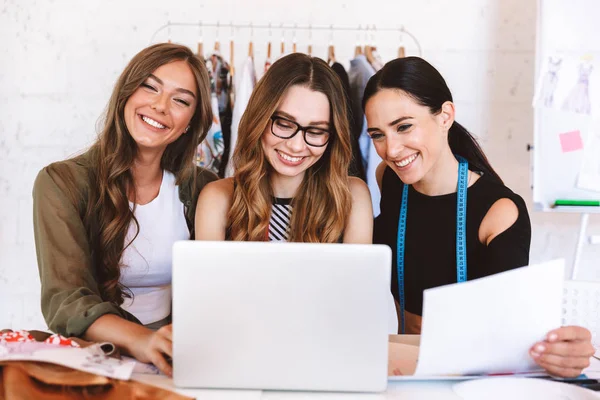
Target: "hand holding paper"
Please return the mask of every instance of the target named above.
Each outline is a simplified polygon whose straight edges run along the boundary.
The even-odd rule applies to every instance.
[[[590,366],[590,357],[594,355],[595,349],[591,342],[592,335],[589,330],[578,326],[569,326],[559,328],[549,333],[544,341],[537,343],[530,349],[530,353],[538,365],[542,367],[550,373],[554,375],[566,377],[576,377],[581,374],[581,370]]]
[[[526,372],[540,369],[528,353],[532,345],[544,339],[547,333],[561,325],[561,306],[564,275],[564,260],[557,260],[501,273],[477,280],[430,289],[424,292],[423,321],[418,367],[414,375],[469,375]]]

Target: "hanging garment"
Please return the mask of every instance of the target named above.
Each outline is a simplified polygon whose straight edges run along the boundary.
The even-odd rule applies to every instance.
[[[238,78],[236,86],[236,98],[231,121],[231,130],[229,152],[230,156],[227,162],[224,176],[229,177],[233,175],[233,164],[231,158],[237,142],[239,124],[242,116],[247,106],[252,92],[256,83],[256,76],[253,57],[247,57],[247,58],[240,73],[237,74]]]
[[[374,48],[371,52],[372,56],[371,64],[375,71],[378,71],[383,68],[384,64],[381,57],[378,52]]]
[[[267,72],[270,67],[272,63],[271,58],[271,50],[272,46],[271,42],[268,43],[267,52],[267,58],[266,56],[264,67],[263,74]]]
[[[372,142],[367,132],[367,123],[362,108],[362,101],[366,85],[369,79],[375,74],[375,70],[364,55],[359,55],[350,61],[350,69],[348,73],[351,92],[352,110],[354,122],[354,129],[360,133],[358,138],[366,180],[371,196],[374,216],[379,215],[380,192],[377,183],[375,173],[377,167],[382,160],[376,152]]]
[[[349,169],[349,175],[358,177],[366,182],[365,170],[364,169],[359,144],[359,140],[360,131],[355,128],[352,115],[352,108],[350,92],[350,84],[348,74],[342,64],[335,62],[331,65],[331,67],[341,80],[346,97],[348,108],[347,113],[349,121],[352,151],[352,160]]]
[[[217,108],[213,107],[213,112],[218,118],[218,123],[219,127],[218,131],[220,146],[210,148],[217,153],[212,153],[211,160],[219,160],[216,164],[210,161],[201,166],[206,166],[222,177],[224,176],[224,170],[229,155],[232,109],[232,98],[233,88],[231,70],[229,65],[218,52],[214,52],[205,60],[209,74],[211,86],[211,92],[215,95],[217,102]],[[209,135],[218,132],[209,132]],[[207,137],[207,140],[212,140]]]
[[[375,73],[374,69],[367,60],[365,56],[361,54],[350,61],[350,68],[348,72],[353,120],[354,129],[358,132],[362,132],[364,119],[364,114],[362,108],[362,101],[365,88],[368,81]],[[366,168],[368,153],[362,152],[363,166]]]
[[[201,167],[207,168],[215,172],[219,171],[221,161],[224,149],[223,137],[220,122],[219,116],[218,101],[216,93],[211,93],[211,106],[213,114],[213,123],[204,141],[198,146],[196,158],[196,164]]]
[[[211,91],[217,95],[219,111],[220,113],[224,112],[231,100],[232,88],[232,83],[231,68],[227,62],[223,58],[220,54],[212,53],[206,61],[206,65],[208,70],[211,83]]]

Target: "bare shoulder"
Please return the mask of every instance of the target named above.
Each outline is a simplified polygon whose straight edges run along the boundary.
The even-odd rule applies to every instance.
[[[508,198],[501,198],[494,202],[486,214],[481,223],[479,231],[479,238],[482,243],[488,244],[497,236],[508,229],[517,221],[519,214],[519,210],[514,201]]]
[[[352,207],[345,230],[343,239],[344,243],[364,243],[368,244],[372,243],[373,214],[370,193],[365,182],[358,178],[354,177],[349,177],[349,184],[350,190],[352,197]]]
[[[360,197],[365,195],[370,196],[370,193],[368,188],[365,182],[359,178],[355,177],[349,177],[349,185],[350,191],[354,199],[355,198]]]
[[[208,183],[202,191],[201,195],[215,199],[224,200],[230,198],[233,194],[233,178],[224,178],[226,179],[221,179]]]
[[[364,181],[359,178],[355,177],[349,177],[349,188],[351,193],[352,199],[352,203],[356,205],[367,205],[371,206],[371,196],[368,187]]]
[[[224,240],[226,235],[227,215],[231,206],[233,189],[233,181],[230,177],[226,179],[218,180],[208,183],[200,193],[196,209],[195,220],[195,239],[200,240]]]
[[[207,184],[200,193],[198,201],[198,206],[203,207],[210,207],[214,209],[223,209],[228,210],[231,204],[233,193],[233,179],[231,178],[222,179],[216,180]]]

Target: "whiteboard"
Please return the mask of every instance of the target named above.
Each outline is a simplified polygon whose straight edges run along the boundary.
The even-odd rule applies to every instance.
[[[581,200],[600,200],[600,0],[538,0],[538,10],[536,52],[536,84],[533,102],[534,110],[533,179],[533,200],[535,210],[553,211],[552,206],[557,199]],[[570,211],[582,211],[576,207]],[[588,212],[600,212],[599,208]]]

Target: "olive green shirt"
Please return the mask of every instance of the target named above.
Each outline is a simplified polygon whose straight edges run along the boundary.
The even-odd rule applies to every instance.
[[[102,299],[91,255],[90,245],[83,219],[87,206],[90,181],[89,174],[89,152],[71,159],[51,164],[40,171],[35,181],[33,191],[33,212],[34,232],[38,265],[41,283],[41,304],[42,312],[50,330],[66,336],[82,336],[90,325],[101,316],[107,314],[114,314],[133,322],[140,323],[134,316],[115,304]],[[184,206],[185,217],[193,239],[194,233],[194,217],[197,200],[200,190],[208,183],[218,178],[213,172],[197,167],[196,190],[192,193],[191,182],[179,185],[179,197]],[[75,190],[68,190],[67,185],[53,170],[71,175],[75,183]]]

